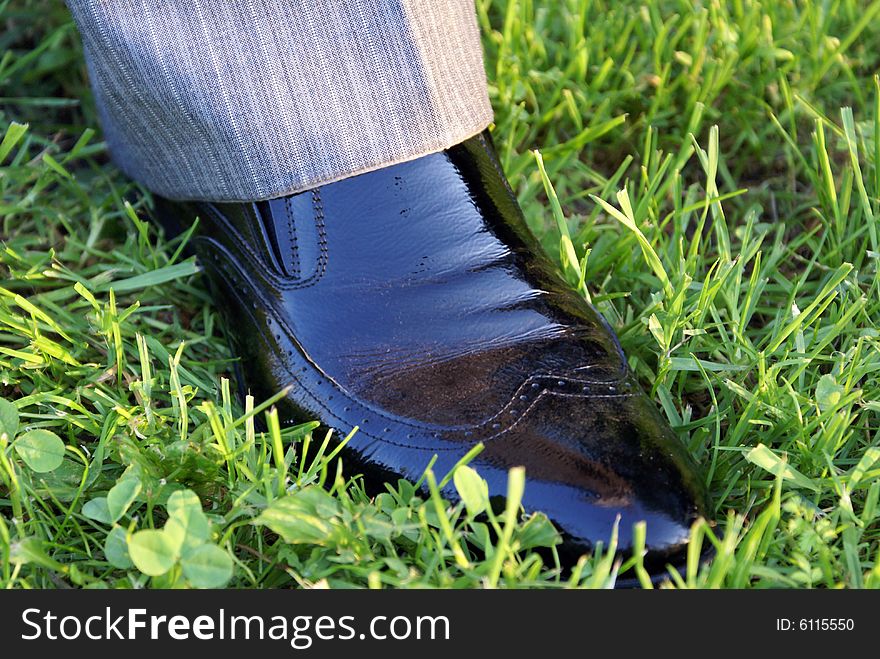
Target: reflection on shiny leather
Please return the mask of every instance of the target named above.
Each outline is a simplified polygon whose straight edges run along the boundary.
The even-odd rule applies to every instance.
[[[202,218],[195,247],[214,284],[250,390],[263,397],[293,384],[281,409],[288,424],[316,418],[344,434],[360,425],[348,448],[347,464],[376,479],[400,475],[416,480],[436,453],[435,472],[444,473],[479,440],[487,446],[472,464],[487,479],[492,495],[504,495],[508,469],[524,464],[528,478],[524,506],[546,512],[564,533],[567,553],[587,551],[600,540],[607,544],[616,516],[620,515],[620,549],[630,549],[633,523],[646,519],[651,564],[680,560],[691,522],[705,509],[702,479],[683,447],[650,401],[632,381],[616,338],[599,314],[564,283],[533,237],[502,174],[488,137],[482,134],[452,149],[278,200],[253,204],[161,203],[163,213],[186,221]]]

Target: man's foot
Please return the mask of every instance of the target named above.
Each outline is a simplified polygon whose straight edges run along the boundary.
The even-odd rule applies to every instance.
[[[523,464],[528,475],[523,506],[547,513],[564,534],[566,554],[587,552],[600,540],[606,545],[618,515],[620,551],[631,550],[633,523],[647,521],[648,566],[655,570],[683,561],[690,526],[704,510],[703,477],[656,408],[633,381],[616,337],[602,317],[564,282],[529,231],[487,136],[482,134],[448,150],[273,201],[238,204],[158,202],[161,214],[188,224],[201,218],[194,246],[213,283],[250,390],[262,398],[293,385],[280,410],[287,424],[317,419],[344,435],[355,426],[361,427],[348,445],[347,463],[374,479],[419,478],[435,453],[435,473],[446,473],[478,441],[486,447],[471,464],[488,482],[491,495],[504,496],[509,468]]]

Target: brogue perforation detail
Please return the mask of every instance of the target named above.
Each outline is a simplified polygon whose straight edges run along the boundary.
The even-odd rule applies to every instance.
[[[518,425],[544,395],[559,395],[571,398],[590,398],[597,399],[626,398],[637,394],[626,371],[622,370],[616,377],[605,379],[591,379],[568,374],[534,374],[526,378],[506,403],[492,416],[478,423],[467,425],[449,425],[418,422],[408,418],[393,416],[363,402],[326,374],[320,376],[351,403],[345,409],[346,413],[356,410],[349,419],[340,420],[351,427],[364,424],[359,418],[368,413],[389,422],[436,436],[436,432],[442,432],[445,440],[452,442],[473,441],[491,441]],[[251,287],[251,296],[260,297],[259,292],[251,286],[245,277],[234,274],[237,269],[232,259],[226,258],[221,261],[210,257],[209,262],[224,279],[234,284],[230,289],[236,297],[244,298],[243,286]],[[290,378],[322,408],[331,413],[316,394],[296,373],[308,371],[308,367],[285,363],[285,370]],[[289,339],[294,335],[286,322],[274,315],[272,308],[265,301],[260,305],[267,313],[266,322],[270,328],[278,327]],[[229,256],[228,252],[221,244],[214,244],[213,258],[218,252]],[[381,436],[369,435],[375,439],[403,446],[408,446]],[[286,362],[297,357],[288,350]],[[273,328],[271,332],[278,341],[282,337]],[[318,373],[322,373],[313,362],[312,367]],[[453,450],[435,446],[433,450]],[[311,362],[303,353],[299,353],[306,361]],[[578,368],[582,371],[593,367],[589,366]],[[316,379],[316,387],[323,381]]]

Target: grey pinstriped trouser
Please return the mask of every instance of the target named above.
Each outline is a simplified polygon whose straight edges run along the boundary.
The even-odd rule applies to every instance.
[[[483,130],[492,120],[472,0],[67,0],[82,37],[91,82],[111,155],[121,169],[156,193],[175,199],[256,200],[281,196],[444,149]]]

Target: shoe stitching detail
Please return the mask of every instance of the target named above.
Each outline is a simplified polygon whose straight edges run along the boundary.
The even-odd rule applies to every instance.
[[[287,219],[287,225],[288,239],[291,245],[290,266],[290,275],[296,279],[300,279],[301,275],[300,268],[300,257],[297,239],[297,234],[295,224],[295,220],[290,196],[285,198],[285,207]]]
[[[544,395],[557,395],[571,398],[592,399],[629,398],[637,395],[625,371],[616,379],[594,380],[563,375],[541,374],[528,376],[516,390],[510,400],[493,416],[476,424],[457,426],[423,423],[388,414],[359,399],[331,377],[320,371],[306,353],[302,353],[304,358],[318,373],[319,377],[330,384],[351,403],[365,412],[390,423],[437,436],[441,432],[446,436],[442,441],[481,441],[488,442],[516,427]],[[515,409],[516,415],[503,426],[495,420],[513,407],[523,391],[531,388],[541,388],[523,409]],[[285,364],[285,371],[310,398],[329,415],[347,425],[351,421],[346,421],[330,410],[299,378],[289,366]],[[217,270],[221,277],[230,281],[227,264],[238,270],[231,258],[220,262],[215,259],[207,259],[209,266]],[[277,323],[288,336],[294,336],[284,320],[279,319],[270,305],[265,305],[273,317],[266,317],[269,323]],[[407,448],[425,448],[412,446],[364,431],[364,434],[376,440]],[[203,241],[213,244],[212,256],[221,253],[230,254],[226,248],[212,239],[203,236]],[[602,394],[585,390],[598,386],[606,386],[610,392],[622,387],[624,391]],[[582,387],[584,391],[577,393],[559,391],[565,384]],[[232,275],[231,280],[233,294],[240,299],[237,276]],[[430,450],[456,450],[453,448],[433,448]],[[556,386],[546,384],[548,380],[555,380]],[[262,341],[267,343],[266,337],[259,332]],[[254,295],[264,302],[258,291]]]
[[[627,371],[624,366],[615,377],[604,379],[593,379],[575,376],[568,374],[540,373],[527,376],[512,394],[510,399],[493,415],[477,423],[464,425],[436,424],[409,420],[383,412],[364,402],[358,403],[376,415],[391,421],[413,428],[432,431],[439,430],[472,434],[477,429],[484,428],[503,415],[515,405],[517,399],[522,400],[522,392],[532,388],[539,388],[550,393],[585,398],[621,398],[636,395],[627,376]],[[361,400],[326,373],[322,376],[333,384],[340,392],[352,401]],[[269,322],[278,324],[290,338],[295,335],[287,323],[273,311]],[[598,393],[586,390],[605,386],[608,392],[620,389],[619,393]],[[577,393],[567,392],[560,390],[567,385],[574,388],[582,386],[582,391]],[[317,370],[321,372],[312,359],[306,356],[307,361]],[[597,368],[594,364],[572,370]],[[215,250],[227,251],[222,245],[216,244]],[[266,304],[267,309],[271,309],[271,305]],[[543,380],[543,385],[538,384]]]
[[[325,217],[323,203],[320,194],[320,188],[316,188],[312,190],[312,204],[315,215],[314,219],[317,231],[319,252],[316,272],[310,278],[305,281],[306,287],[315,285],[322,278],[326,271],[329,260],[329,249],[326,231]]]
[[[411,450],[452,451],[462,450],[460,446],[416,446],[376,435],[364,428],[363,424],[353,423],[341,417],[329,407],[308,387],[303,382],[289,366],[285,365],[284,369],[287,375],[297,386],[297,390],[307,397],[331,419],[336,421],[341,428],[335,428],[339,433],[348,432],[344,429],[358,427],[355,437],[364,436],[375,441]],[[353,397],[330,378],[319,373],[319,376],[329,383],[352,404],[363,410],[358,416],[372,414],[392,423],[407,425],[399,420],[384,415],[371,409]],[[261,342],[269,348],[272,348],[265,335],[260,331],[258,335]],[[293,419],[282,420],[282,424],[286,426],[296,423]],[[452,443],[451,440],[443,439],[435,435],[433,439],[439,439],[445,444]],[[253,318],[252,312],[244,305],[246,313]]]
[[[204,204],[199,207],[204,208],[215,222],[221,225],[223,229],[230,233],[237,247],[254,268],[258,272],[273,286],[283,290],[297,290],[315,285],[322,278],[326,271],[329,258],[329,249],[327,242],[322,203],[320,207],[320,219],[316,218],[319,238],[319,265],[314,274],[305,280],[296,280],[289,277],[281,277],[267,268],[263,260],[250,245],[244,235],[229,222],[225,218],[222,213],[211,204]],[[215,246],[223,246],[217,239],[206,236],[193,236],[193,243],[208,241]],[[313,200],[318,197],[317,192],[313,190]]]

